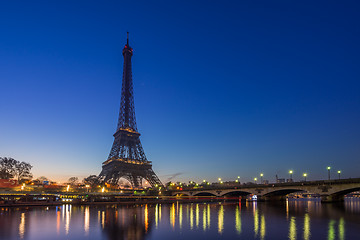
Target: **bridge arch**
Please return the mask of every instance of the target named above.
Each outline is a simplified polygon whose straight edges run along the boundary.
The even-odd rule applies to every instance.
[[[252,193],[244,191],[236,190],[232,190],[234,191],[229,191],[225,193],[224,192],[221,196],[245,196],[252,194]]]
[[[329,195],[339,196],[343,196],[350,193],[357,191],[359,191],[360,189],[360,187],[351,187],[353,188],[344,189],[340,191],[335,192]]]
[[[189,196],[191,195],[187,193],[176,193],[174,196],[178,197]]]
[[[216,194],[209,192],[196,192],[198,193],[194,193],[193,196],[216,196]]]
[[[303,189],[289,188],[291,189],[282,189],[271,191],[261,196],[265,200],[284,200],[286,197],[286,195],[297,192],[302,192],[305,190]]]

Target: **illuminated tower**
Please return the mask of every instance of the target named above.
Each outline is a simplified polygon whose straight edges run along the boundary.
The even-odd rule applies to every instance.
[[[151,161],[148,161],[146,157],[139,138],[140,134],[137,129],[134,105],[133,88],[131,62],[131,58],[133,54],[133,50],[129,45],[129,34],[127,37],[127,42],[123,50],[124,61],[121,98],[121,103],[118,122],[116,131],[114,135],[114,140],[108,159],[103,163],[102,170],[99,176],[100,180],[112,184],[117,184],[120,178],[125,178],[131,183],[133,187],[138,187],[142,185],[142,179],[146,179],[152,187],[163,186],[161,182],[152,169]]]

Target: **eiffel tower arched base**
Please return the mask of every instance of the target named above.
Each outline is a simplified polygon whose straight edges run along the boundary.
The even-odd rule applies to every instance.
[[[104,163],[101,173],[99,175],[99,181],[117,185],[120,179],[120,178],[124,178],[129,181],[132,185],[132,187],[142,187],[142,179],[144,179],[153,187],[162,186],[162,184],[152,169],[151,164],[143,163],[144,164],[130,163],[120,160],[112,160]]]

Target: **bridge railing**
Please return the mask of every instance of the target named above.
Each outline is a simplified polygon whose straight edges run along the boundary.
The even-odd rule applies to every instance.
[[[179,191],[201,191],[221,189],[240,189],[257,188],[280,187],[289,187],[294,186],[292,187],[305,186],[314,186],[330,185],[345,184],[360,183],[360,178],[350,178],[348,179],[340,179],[326,180],[304,181],[292,182],[280,183],[258,184],[253,183],[253,184],[248,183],[246,184],[235,183],[233,184],[215,184],[203,186],[195,187],[185,187],[184,186],[182,190],[171,190],[176,192]]]

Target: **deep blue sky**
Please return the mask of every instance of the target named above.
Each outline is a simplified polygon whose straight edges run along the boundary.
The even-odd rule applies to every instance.
[[[303,172],[308,172],[308,179],[327,178],[326,166],[330,165],[335,170],[341,169],[344,177],[360,177],[360,29],[359,1],[149,1],[45,1],[1,1],[0,9],[0,156],[9,156],[32,164],[35,177],[44,175],[54,180],[65,180],[72,176],[85,177],[91,174],[98,174],[110,151],[119,111],[123,60],[121,51],[126,41],[126,31],[130,31],[130,45],[134,48],[133,73],[136,115],[142,143],[148,159],[153,161],[153,168],[165,183],[171,174],[183,173],[174,180],[216,180],[219,176],[228,181],[240,175],[243,181],[249,181],[263,172],[266,179],[275,180],[275,174],[285,178],[289,169],[294,169],[294,179],[300,179]]]

